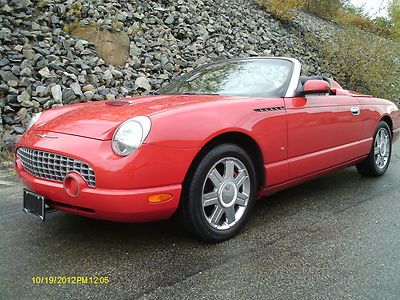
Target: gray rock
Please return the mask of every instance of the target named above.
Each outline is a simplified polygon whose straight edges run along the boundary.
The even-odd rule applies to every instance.
[[[63,96],[62,90],[60,85],[55,85],[51,87],[51,92],[52,96],[55,101],[60,102],[62,100],[62,96]]]
[[[29,68],[25,68],[20,71],[20,76],[31,76],[32,73],[30,69]]]
[[[52,77],[52,75],[49,69],[47,68],[49,67],[45,67],[39,70],[39,74],[44,78],[48,78]]]
[[[13,11],[13,10],[9,5],[5,4],[2,8],[2,11],[9,13]]]
[[[78,40],[75,45],[75,49],[80,52],[84,50],[84,44],[82,40]]]
[[[25,132],[25,128],[21,126],[17,125],[12,125],[11,127],[14,132],[18,134],[23,134]]]
[[[146,90],[151,90],[151,86],[147,78],[143,77],[138,77],[135,81],[135,83],[137,86]]]
[[[31,101],[24,100],[21,104],[21,106],[26,107],[32,107],[33,106],[33,102]]]
[[[22,103],[26,101],[29,101],[31,97],[30,96],[28,92],[26,91],[24,91],[20,94],[22,95],[17,96],[17,101],[20,103]]]
[[[121,71],[117,70],[113,69],[115,70],[112,70],[111,72],[113,76],[113,77],[117,78],[121,78],[123,77],[123,73]]]
[[[0,92],[1,92],[5,93],[9,91],[9,86],[6,84],[2,83],[1,85],[0,83]]]
[[[6,71],[0,70],[0,76],[2,80],[7,81],[16,81],[19,79],[10,71]]]
[[[105,96],[110,93],[110,89],[107,88],[103,86],[102,86],[97,89],[99,90],[97,90],[100,95]]]
[[[95,94],[91,91],[85,91],[84,94],[85,99],[89,101],[93,99],[94,95]]]
[[[106,80],[111,80],[113,79],[113,75],[111,71],[112,70],[106,70],[103,74],[102,79],[108,81]]]
[[[18,85],[18,80],[9,80],[11,81],[7,81],[7,84],[11,87],[17,87]]]
[[[163,22],[168,25],[169,25],[173,23],[174,21],[174,17],[172,15],[168,16],[168,18]]]
[[[44,56],[50,55],[50,51],[48,49],[40,47],[34,46],[33,45],[32,49]]]
[[[76,98],[76,96],[74,92],[71,88],[65,88],[62,92],[62,98],[63,102],[66,102],[67,103]]]
[[[41,27],[38,23],[34,22],[32,22],[32,30],[37,31],[41,29]]]
[[[7,65],[11,62],[7,59],[5,58],[1,59],[0,60],[0,67],[2,67]]]
[[[29,49],[23,49],[22,51],[22,55],[27,59],[32,60],[35,53],[33,50]]]
[[[26,8],[32,4],[33,3],[29,0],[19,0],[20,6],[20,7],[24,9],[25,8]]]
[[[36,89],[36,94],[40,96],[41,97],[47,96],[49,91],[47,87],[43,86],[37,86]]]
[[[14,48],[15,51],[21,52],[23,48],[23,46],[21,45],[16,45]]]
[[[70,87],[76,95],[82,95],[82,91],[80,86],[78,82],[74,82],[70,84]]]

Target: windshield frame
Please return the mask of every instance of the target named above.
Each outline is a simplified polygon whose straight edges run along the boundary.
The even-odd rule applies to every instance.
[[[259,60],[283,60],[291,62],[291,74],[282,89],[282,93],[279,97],[292,97],[295,95],[295,91],[297,87],[300,76],[301,70],[301,66],[300,62],[296,59],[284,57],[249,57],[247,58],[237,58],[233,59],[221,60],[216,61],[199,66],[195,68],[191,71],[186,73],[181,76],[177,77],[172,81],[168,84],[158,90],[159,94],[164,94],[164,91],[173,85],[174,85],[175,81],[183,81],[191,77],[196,73],[201,71],[206,68],[222,64],[236,62],[249,62]],[[204,93],[194,93],[190,95],[201,95]],[[246,96],[249,97],[254,97],[252,96]],[[263,98],[262,96],[258,98]]]

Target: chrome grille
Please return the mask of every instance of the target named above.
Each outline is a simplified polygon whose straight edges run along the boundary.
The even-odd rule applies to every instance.
[[[81,161],[65,156],[53,153],[33,149],[22,147],[17,150],[17,157],[21,158],[22,165],[26,171],[32,175],[37,177],[55,181],[62,182],[67,174],[70,172],[76,172],[81,175],[90,187],[96,187],[96,180],[94,170],[87,164]]]

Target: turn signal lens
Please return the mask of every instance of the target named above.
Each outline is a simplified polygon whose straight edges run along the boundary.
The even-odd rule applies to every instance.
[[[148,202],[153,203],[157,203],[167,201],[171,199],[172,197],[172,195],[167,193],[163,194],[160,194],[152,195],[148,197]]]

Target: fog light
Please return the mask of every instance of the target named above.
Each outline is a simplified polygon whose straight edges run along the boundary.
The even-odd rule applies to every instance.
[[[158,194],[152,195],[148,197],[148,202],[153,203],[157,203],[167,201],[171,199],[172,197],[172,195],[168,193],[163,193],[165,194]]]
[[[85,186],[85,182],[83,178],[77,173],[68,173],[65,178],[64,181],[63,185],[64,189],[68,195],[74,198],[78,197],[82,188]]]

